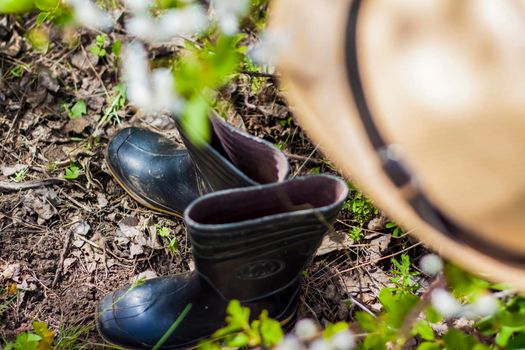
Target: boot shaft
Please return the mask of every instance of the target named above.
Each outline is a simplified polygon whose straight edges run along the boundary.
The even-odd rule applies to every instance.
[[[298,178],[281,183],[222,191],[207,195],[194,202],[185,212],[185,218],[192,245],[197,271],[226,298],[247,301],[263,298],[278,292],[297,282],[321,241],[323,236],[330,228],[340,210],[347,195],[347,187],[343,181],[335,177],[323,175]]]
[[[289,165],[287,159],[281,151],[269,142],[240,131],[224,121],[217,114],[212,114],[209,119],[211,130],[211,139],[209,144],[195,144],[189,139],[178,119],[176,123],[182,139],[195,165],[202,177],[209,186],[210,192],[224,189],[244,187],[268,183],[283,181],[289,173]]]

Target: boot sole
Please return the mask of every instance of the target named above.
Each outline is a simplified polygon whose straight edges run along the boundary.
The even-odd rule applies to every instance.
[[[279,321],[284,333],[288,332],[292,329],[296,322],[297,318],[297,306],[291,315],[282,321]],[[175,350],[193,350],[199,347],[198,343],[202,340],[207,338],[203,338],[196,340],[189,345],[184,345],[180,347],[167,348],[161,347],[161,349],[168,350],[166,349]],[[117,348],[124,348],[117,344],[113,343],[104,337],[100,331],[98,323],[96,320],[99,314],[98,305],[95,311],[95,324],[97,331],[99,335],[104,341],[106,343]],[[149,345],[142,348],[148,348]],[[134,348],[139,350],[141,348]]]
[[[110,163],[106,161],[110,174],[115,180],[120,187],[131,197],[140,204],[152,210],[177,217],[182,219],[183,218],[182,214],[177,212],[173,211],[160,207],[155,206],[151,203],[145,200],[140,196],[131,190],[127,188],[123,182],[116,174]]]

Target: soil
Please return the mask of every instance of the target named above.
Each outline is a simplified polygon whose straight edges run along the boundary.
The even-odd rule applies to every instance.
[[[126,104],[109,124],[103,125],[99,123],[115,93],[118,66],[110,57],[96,58],[88,49],[95,39],[93,34],[80,31],[71,38],[75,45],[64,44],[63,35],[50,27],[52,43],[45,55],[34,51],[24,38],[26,29],[34,22],[34,18],[0,17],[0,180],[16,186],[31,180],[60,179],[73,161],[84,170],[77,179],[26,189],[0,191],[0,338],[12,339],[20,332],[31,329],[31,321],[45,321],[59,336],[68,330],[86,327],[74,348],[103,348],[103,341],[93,328],[95,305],[102,296],[118,287],[129,283],[141,273],[163,275],[185,272],[192,268],[191,252],[182,220],[144,208],[128,196],[111,177],[104,161],[105,146],[117,130],[132,125],[151,129],[178,141],[178,135],[171,117],[144,115]],[[378,291],[390,282],[390,257],[412,247],[411,254],[416,260],[423,250],[407,238],[394,239],[384,225],[388,220],[380,213],[364,227],[364,240],[356,244],[347,238],[347,233],[356,223],[350,211],[345,210],[305,275],[300,317],[313,317],[321,322],[350,320],[355,309],[376,313],[380,307],[377,299]],[[231,122],[253,134],[276,144],[289,156],[293,176],[317,172],[337,174],[337,170],[308,139],[295,121],[279,90],[276,75],[270,74],[262,78],[244,73],[220,92],[220,107]],[[168,249],[168,241],[155,236],[156,224],[169,228],[180,244],[174,253]],[[76,100],[85,100],[88,114],[80,118],[70,119],[63,103],[72,105]],[[151,60],[177,54],[180,47],[173,45],[152,49]],[[109,35],[110,43],[123,37],[117,30]],[[129,240],[122,239],[122,231],[133,233]],[[28,170],[25,176],[19,174],[24,167]],[[259,88],[252,89],[255,78]]]

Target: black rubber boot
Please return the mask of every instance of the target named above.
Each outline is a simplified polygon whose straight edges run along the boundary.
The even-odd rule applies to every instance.
[[[152,279],[134,288],[126,287],[106,296],[98,307],[97,324],[100,334],[109,342],[133,349],[151,348],[167,331],[188,304],[192,305],[190,311],[164,344],[163,349],[176,349],[189,347],[225,325],[225,310],[230,299],[236,299],[249,308],[253,317],[258,317],[262,310],[268,310],[269,316],[284,324],[293,322],[298,302],[302,272],[313,256],[323,237],[336,218],[347,195],[346,182],[331,176],[319,175],[290,180],[280,183],[220,191],[206,195],[193,202],[186,210],[184,216],[192,246],[196,270],[189,273]]]
[[[194,145],[187,139],[182,128],[177,125],[187,149],[181,148],[174,142],[157,133],[137,128],[126,128],[117,133],[108,145],[106,157],[111,173],[120,185],[138,202],[152,209],[174,215],[181,216],[185,208],[195,199],[208,192],[231,188],[243,187],[282,181],[286,178],[289,170],[287,159],[280,150],[268,142],[243,132],[233,127],[219,117],[211,116],[210,120],[212,135],[210,144]]]

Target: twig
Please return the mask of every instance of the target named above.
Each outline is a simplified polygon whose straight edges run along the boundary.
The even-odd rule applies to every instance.
[[[90,213],[92,212],[92,209],[81,203],[76,200],[70,196],[68,195],[63,191],[60,193],[63,195],[70,201],[78,207]]]
[[[10,135],[17,121],[20,116],[26,100],[26,96],[28,88],[26,87],[21,98],[19,100],[20,107],[16,113],[13,119],[5,136],[4,135],[4,140],[8,141]]]
[[[310,154],[303,162],[299,168],[297,169],[292,177],[295,177],[302,169],[306,164],[312,157],[317,150],[318,149],[318,145],[316,145],[312,152]]]
[[[363,304],[356,299],[354,298],[350,295],[348,295],[348,297],[352,303],[356,305],[362,310],[366,312],[372,316],[375,317],[377,316]]]
[[[66,253],[69,246],[70,239],[72,230],[70,228],[67,232],[62,250],[60,254],[60,257],[58,265],[53,281],[50,288],[54,288],[63,270],[63,266]]]
[[[18,183],[14,182],[4,181],[0,181],[0,191],[15,191],[29,189],[36,188],[44,186],[56,185],[61,184],[68,181],[60,178],[47,178],[49,179],[27,181]]]
[[[75,233],[75,238],[77,238],[81,240],[95,248],[104,252],[106,252],[112,257],[120,261],[125,262],[135,262],[132,260],[120,257],[116,255],[110,251],[105,249],[97,244],[86,238],[80,235]],[[132,266],[130,265],[124,265],[127,266]]]
[[[260,72],[256,72],[243,70],[239,73],[255,77],[262,77],[276,79],[277,77],[277,75],[269,73]]]
[[[284,151],[283,152],[287,158],[303,161],[317,165],[319,165],[323,164],[323,161],[321,160],[310,157],[294,154]]]
[[[89,56],[83,45],[81,45],[81,48],[85,56],[85,58],[90,67],[97,79],[100,83],[106,96],[108,100],[110,99],[110,95],[104,84],[103,80],[102,79],[98,72],[96,70],[94,66],[89,59]]]
[[[395,253],[390,254],[377,259],[374,259],[366,262],[338,272],[338,274],[349,272],[356,269],[373,264],[378,262],[401,254],[418,246],[422,244],[422,242],[418,242],[406,248]]]

